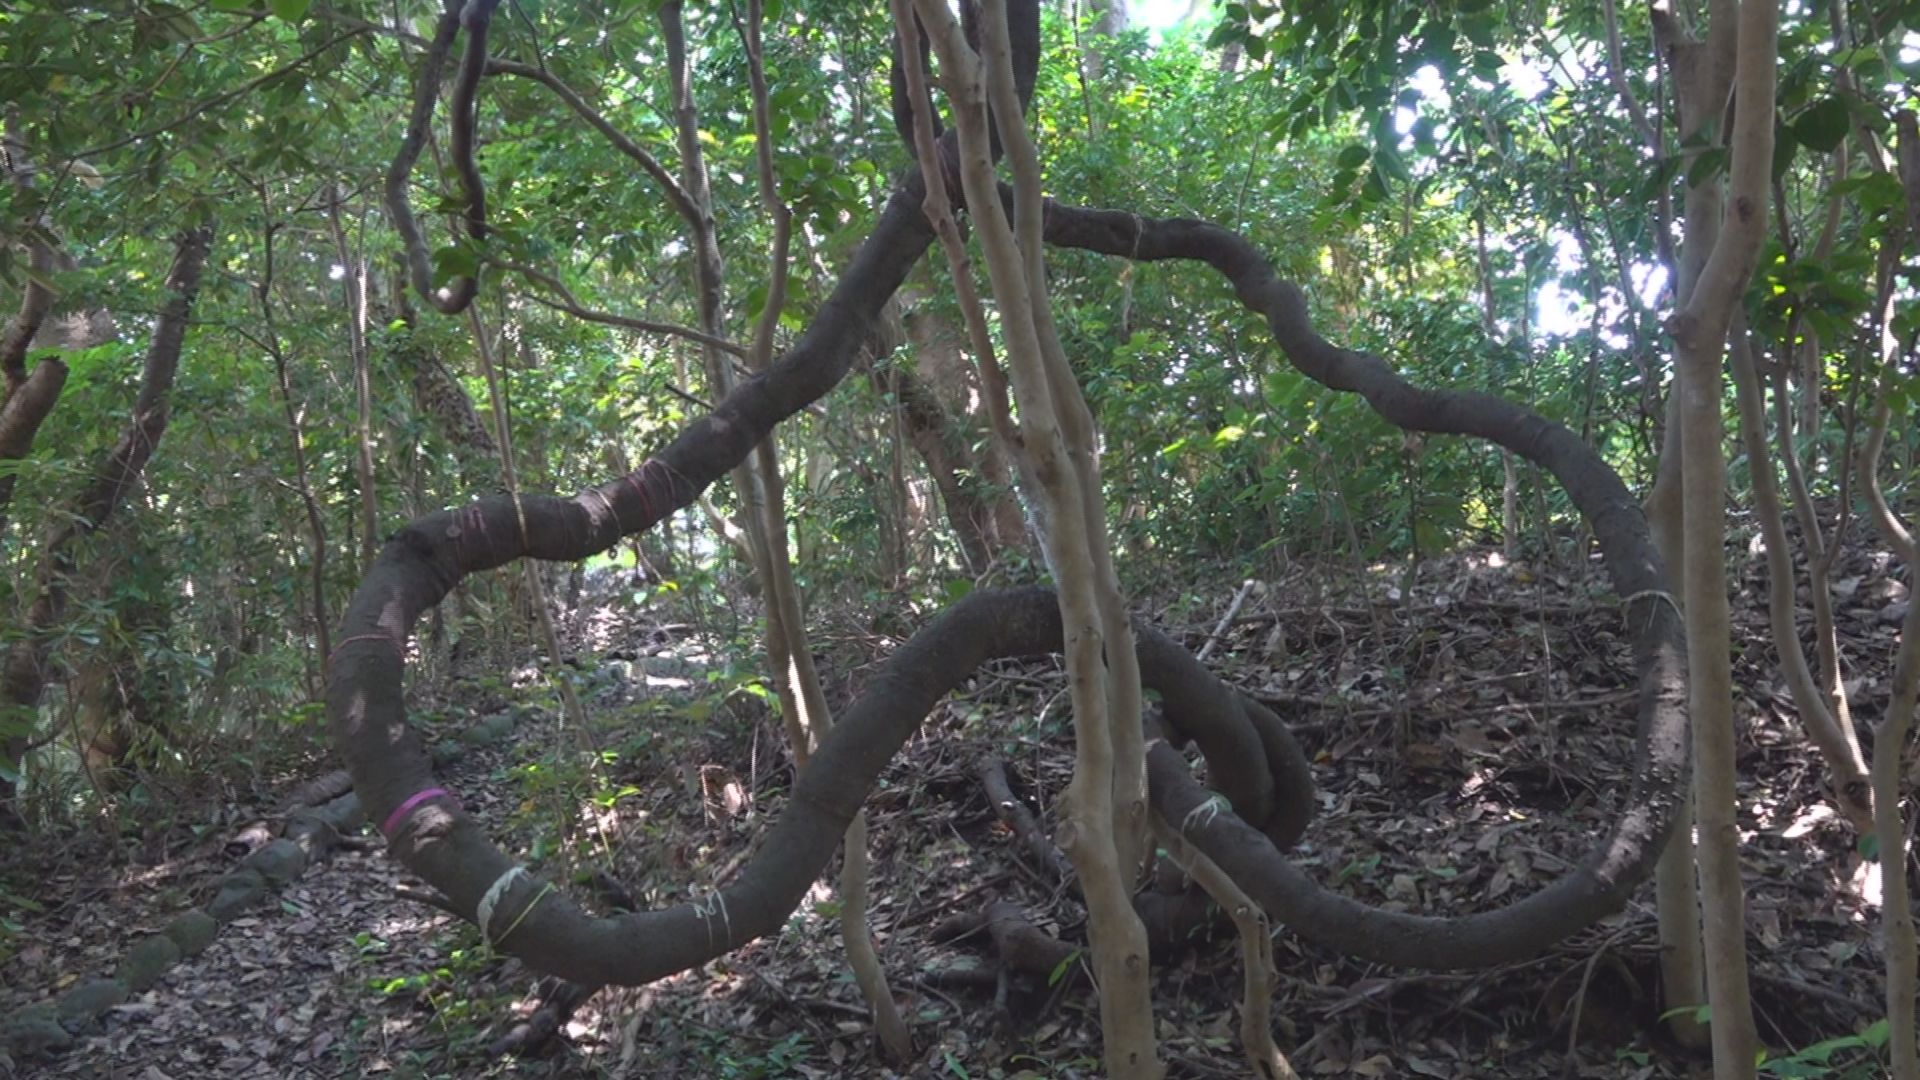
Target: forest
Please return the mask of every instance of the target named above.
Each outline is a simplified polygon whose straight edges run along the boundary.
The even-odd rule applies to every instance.
[[[237,1077],[1643,1078],[1920,1078],[1913,797],[1920,649],[1920,0],[1428,0],[0,0],[0,1076]]]

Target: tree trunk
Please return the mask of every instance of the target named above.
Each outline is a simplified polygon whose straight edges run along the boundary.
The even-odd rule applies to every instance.
[[[344,269],[343,281],[350,353],[357,407],[356,454],[356,475],[360,491],[360,543],[363,571],[372,564],[379,546],[378,499],[375,483],[370,362],[366,339],[366,271],[364,261],[350,249],[341,220],[339,192],[337,186],[329,203],[329,224],[337,255]]]
[[[904,432],[922,461],[940,495],[949,524],[971,573],[982,574],[1000,552],[998,541],[991,534],[994,527],[992,510],[973,484],[962,479],[957,461],[966,452],[949,416],[929,388],[908,369],[881,364],[874,368],[874,382],[882,390],[898,399]]]
[[[832,724],[804,628],[802,599],[793,577],[786,532],[784,485],[771,433],[733,474],[754,562],[765,587],[768,651],[798,765],[804,766],[814,743]],[[694,103],[679,0],[667,0],[658,13],[666,43],[689,229],[701,330],[716,339],[722,335],[723,268]],[[761,0],[748,0],[745,24],[739,27],[751,79],[759,193],[774,226],[767,297],[757,326],[749,363],[758,372],[771,362],[774,334],[785,299],[792,215],[776,191],[767,90],[761,51]],[[876,1033],[890,1058],[902,1065],[912,1056],[912,1039],[881,965],[866,917],[866,830],[863,812],[847,829],[846,844],[863,846],[858,856],[849,851],[842,868],[841,930],[850,968],[872,1012]],[[709,343],[702,350],[715,392],[723,395],[733,387],[732,361]]]
[[[0,825],[20,822],[20,768],[48,677],[53,634],[65,612],[77,541],[105,526],[128,490],[138,482],[168,423],[170,396],[195,295],[198,289],[212,236],[210,228],[195,227],[180,236],[152,335],[129,425],[87,485],[71,503],[41,547],[36,582],[39,592],[23,620],[22,633],[9,649],[0,676],[0,721],[7,722],[4,753],[0,753]]]
[[[1690,664],[1689,715],[1693,726],[1699,876],[1715,1074],[1719,1080],[1747,1080],[1755,1075],[1758,1040],[1753,1020],[1745,946],[1744,887],[1741,878],[1729,617],[1724,555],[1726,490],[1721,366],[1734,313],[1749,280],[1765,233],[1773,139],[1777,6],[1770,0],[1745,0],[1735,17],[1730,5],[1717,5],[1706,59],[1733,66],[1732,84],[1739,107],[1727,142],[1731,182],[1724,221],[1685,303],[1666,323],[1674,341],[1683,498],[1685,585],[1683,592]],[[1721,98],[1705,94],[1695,102],[1717,116]],[[1710,68],[1701,81],[1712,84]]]
[[[1090,412],[1060,346],[1047,299],[1041,231],[1041,181],[1037,156],[1026,129],[1007,3],[987,0],[980,10],[980,54],[974,53],[944,0],[917,0],[917,15],[939,53],[958,132],[962,183],[989,271],[1021,414],[1020,431],[1036,487],[1035,500],[1048,517],[1040,539],[1057,582],[1076,738],[1076,766],[1066,794],[1061,846],[1075,865],[1088,907],[1091,954],[1098,983],[1105,1063],[1110,1075],[1126,1080],[1154,1080],[1163,1075],[1151,1007],[1146,932],[1131,903],[1131,884],[1148,849],[1139,674],[1128,617],[1112,570]],[[916,63],[904,64],[915,120],[913,128],[929,204],[957,283],[965,278],[964,256],[944,198],[942,158],[932,139],[932,121]],[[1007,148],[1014,178],[1014,214],[1004,213],[992,164],[993,132]],[[1022,6],[1021,48],[1038,51],[1037,9]],[[905,0],[894,0],[895,28],[902,42],[916,39]],[[986,343],[984,314],[977,303],[965,306],[971,337]],[[1026,73],[1037,55],[1021,56]]]

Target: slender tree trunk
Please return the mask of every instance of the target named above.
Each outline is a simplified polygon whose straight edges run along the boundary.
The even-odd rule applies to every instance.
[[[1503,553],[1510,562],[1519,556],[1519,477],[1514,454],[1504,447],[1499,450],[1502,469],[1502,539]],[[1497,305],[1484,216],[1476,214],[1475,221],[1476,254],[1482,294],[1482,329],[1488,343],[1499,343]],[[1527,347],[1524,330],[1518,343],[1521,348]]]
[[[926,310],[904,318],[906,333],[917,355],[913,381],[927,388],[929,402],[957,422],[946,443],[951,451],[979,477],[977,500],[984,503],[985,517],[978,519],[988,549],[995,557],[1011,548],[1028,547],[1025,519],[1015,494],[1014,471],[1008,460],[1013,449],[994,418],[994,381],[966,361],[963,344],[941,318]],[[1004,406],[1003,385],[996,400]],[[968,456],[964,446],[979,446]]]
[[[26,355],[53,307],[53,296],[41,281],[56,269],[58,257],[51,245],[40,239],[41,229],[23,228],[28,254],[28,272],[24,277],[20,307],[0,333],[0,421],[0,463],[23,460],[30,453],[36,435],[56,403],[69,371],[65,363],[56,357],[44,358],[29,372],[25,365]],[[8,164],[17,206],[34,206],[30,167],[26,163],[23,146],[15,137],[11,116],[5,121],[3,156]],[[0,473],[0,529],[4,529],[17,477],[11,469]]]
[[[1154,1080],[1163,1074],[1151,1010],[1145,930],[1131,903],[1131,882],[1147,852],[1139,678],[1129,622],[1112,570],[1090,414],[1050,322],[1040,225],[1041,183],[1037,156],[1025,128],[1006,3],[989,0],[980,7],[981,50],[975,57],[945,0],[919,0],[914,7],[938,53],[958,129],[960,174],[996,298],[1021,415],[1020,432],[1046,525],[1037,531],[1058,585],[1076,738],[1076,768],[1065,797],[1066,815],[1061,844],[1077,869],[1088,908],[1093,967],[1098,981],[1105,1062],[1110,1075],[1127,1080]],[[917,154],[927,183],[928,212],[941,236],[957,286],[966,279],[964,255],[945,199],[943,158],[931,139],[932,120],[916,62],[905,68]],[[1014,175],[1015,205],[1011,221],[1002,209],[992,159],[987,102]],[[985,371],[992,353],[981,308],[963,295],[963,307]],[[906,0],[893,5],[898,40],[912,43],[918,36]],[[1037,26],[1023,25],[1020,33],[1037,35]],[[1022,16],[1037,19],[1037,10],[1025,6]]]
[[[549,674],[560,696],[565,714],[583,748],[590,752],[596,749],[583,707],[566,672],[539,561],[528,559],[521,562],[536,630],[549,659]],[[520,496],[507,397],[480,312],[480,304],[468,305],[467,312],[495,420],[495,443],[498,447],[501,471],[509,496],[518,503]]]
[[[1655,869],[1656,910],[1662,975],[1663,1010],[1670,1012],[1669,1030],[1681,1044],[1699,1049],[1708,1045],[1707,1029],[1692,1013],[1706,1003],[1703,946],[1701,940],[1699,902],[1695,867],[1694,800],[1690,789],[1675,812],[1676,825]],[[1678,596],[1684,594],[1685,569],[1682,538],[1684,534],[1680,496],[1681,452],[1679,446],[1678,395],[1670,395],[1656,482],[1648,500],[1647,512],[1653,537],[1667,565]]]
[[[802,599],[793,577],[786,531],[784,487],[773,437],[769,435],[733,474],[747,536],[764,588],[768,651],[797,761],[803,768],[815,743],[833,724],[804,630]],[[721,337],[724,271],[715,228],[705,162],[701,149],[679,0],[668,0],[658,11],[667,47],[677,134],[682,157],[682,185],[691,240],[701,329],[714,339]],[[779,196],[774,175],[774,152],[761,46],[762,6],[760,0],[748,0],[745,22],[735,24],[748,59],[756,142],[757,179],[762,202],[774,226],[767,297],[756,328],[749,364],[758,372],[770,365],[776,331],[786,295],[792,214]],[[841,928],[851,970],[872,1012],[877,1034],[889,1057],[902,1065],[912,1057],[912,1040],[881,966],[867,919],[866,828],[863,810],[848,828],[841,880]],[[733,386],[731,361],[710,343],[702,346],[710,379],[719,395]],[[856,843],[863,846],[858,856],[850,850]]]
[[[1755,1075],[1758,1040],[1753,1019],[1745,948],[1744,887],[1741,877],[1729,616],[1724,559],[1726,489],[1721,366],[1734,313],[1752,272],[1765,232],[1773,138],[1777,11],[1774,0],[1745,0],[1737,6],[1725,0],[1715,5],[1708,50],[1728,49],[1735,63],[1732,81],[1737,107],[1729,139],[1731,185],[1722,228],[1684,306],[1667,323],[1675,346],[1684,508],[1685,611],[1690,662],[1690,717],[1694,729],[1696,810],[1699,833],[1698,861],[1715,1074],[1719,1080],[1744,1080]]]
[[[1705,959],[1696,868],[1696,800],[1692,791],[1668,847],[1656,868],[1656,893],[1663,965],[1664,1008],[1672,1014],[1671,1029],[1677,1040],[1691,1046],[1706,1046],[1709,1032],[1695,1021],[1694,1010],[1707,1004]],[[1688,36],[1672,15],[1654,14],[1655,45],[1670,57],[1683,143],[1700,135],[1727,93],[1732,77],[1730,46],[1711,53],[1708,45]],[[1655,483],[1646,503],[1650,525],[1674,583],[1676,597],[1684,609],[1689,590],[1685,537],[1687,532],[1683,495],[1685,454],[1682,439],[1682,393],[1677,375],[1665,406]],[[1686,305],[1719,235],[1721,200],[1716,182],[1688,186],[1684,197],[1685,245],[1674,265],[1676,303]]]
[[[1881,911],[1891,1066],[1894,1080],[1920,1080],[1920,1048],[1916,1048],[1916,997],[1920,997],[1920,966],[1908,881],[1908,830],[1901,802],[1909,734],[1920,695],[1920,596],[1911,597],[1896,656],[1888,711],[1875,739],[1872,769],[1876,837],[1882,890]],[[1900,260],[1904,239],[1896,232],[1880,251],[1877,294],[1872,323],[1880,376],[1871,420],[1857,462],[1858,482],[1877,532],[1908,569],[1910,580],[1920,584],[1920,542],[1887,502],[1878,471],[1892,415],[1892,394],[1897,383],[1897,345],[1890,328],[1896,280],[1894,270]],[[1910,200],[1920,193],[1920,125],[1911,111],[1898,116],[1903,152],[1900,166]],[[1920,234],[1920,206],[1909,206],[1910,228]]]
[[[993,511],[973,485],[961,480],[956,458],[964,452],[948,415],[930,389],[906,368],[877,366],[873,372],[879,388],[897,398],[900,427],[920,458],[939,493],[949,524],[971,573],[982,574],[1000,552],[993,535]]]
[[[361,503],[360,542],[362,571],[371,566],[379,547],[378,499],[375,483],[370,365],[366,341],[366,274],[363,260],[350,249],[341,218],[339,190],[337,186],[329,203],[329,224],[337,255],[342,265],[350,351],[357,405],[357,440],[356,473]]]
[[[1676,346],[1683,468],[1685,586],[1683,593],[1690,662],[1689,714],[1694,730],[1696,816],[1699,844],[1696,854],[1700,880],[1707,983],[1717,1079],[1752,1077],[1756,1044],[1748,992],[1744,929],[1744,891],[1740,869],[1729,613],[1724,566],[1725,512],[1725,461],[1721,447],[1720,346],[1697,342]]]
[[[278,333],[272,293],[276,263],[273,240],[277,225],[269,219],[263,228],[263,272],[254,290],[261,312],[266,345],[274,363],[277,384],[289,430],[294,461],[296,489],[308,520],[309,540],[310,607],[321,685],[329,678],[331,658],[330,625],[325,594],[327,539],[323,513],[311,482],[305,443],[304,406],[295,401],[287,358]],[[267,209],[263,190],[263,210]]]
[[[1743,317],[1736,316],[1729,351],[1739,416],[1739,427],[1748,458],[1754,510],[1764,538],[1769,575],[1769,605],[1771,633],[1797,713],[1830,771],[1842,813],[1862,832],[1872,827],[1872,805],[1866,763],[1849,722],[1843,724],[1820,687],[1801,646],[1796,623],[1795,574],[1765,430],[1765,406],[1754,359],[1752,342]],[[1809,544],[1818,544],[1817,537],[1808,537]]]
[[[165,293],[154,326],[140,384],[127,430],[42,544],[36,578],[38,594],[23,620],[20,637],[9,648],[0,677],[0,718],[11,722],[0,761],[0,825],[19,822],[18,779],[33,720],[49,677],[53,634],[64,615],[75,564],[75,543],[106,525],[130,488],[137,484],[168,424],[171,389],[177,372],[193,299],[197,294],[212,235],[210,228],[194,227],[181,236],[165,284]]]

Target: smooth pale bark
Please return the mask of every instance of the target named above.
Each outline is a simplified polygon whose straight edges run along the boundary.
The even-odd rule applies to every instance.
[[[1153,834],[1177,866],[1194,879],[1234,923],[1242,945],[1243,981],[1241,1033],[1243,1048],[1253,1075],[1261,1080],[1299,1080],[1297,1073],[1273,1041],[1270,1014],[1276,974],[1272,952],[1271,924],[1265,912],[1217,865],[1156,813],[1150,818]]]
[[[378,524],[378,499],[375,481],[370,364],[366,340],[366,316],[365,265],[350,248],[341,218],[339,192],[336,187],[328,206],[328,223],[335,250],[343,268],[343,283],[350,357],[356,400],[356,477],[360,492],[360,555],[363,572],[376,557],[381,540]]]
[[[1753,1020],[1745,946],[1744,889],[1741,877],[1729,617],[1724,561],[1726,495],[1721,365],[1734,310],[1751,275],[1765,232],[1771,157],[1778,12],[1772,0],[1713,4],[1713,44],[1724,40],[1731,19],[1737,28],[1733,85],[1738,107],[1729,140],[1731,178],[1722,227],[1686,305],[1667,321],[1675,346],[1684,511],[1685,613],[1691,669],[1689,702],[1694,734],[1698,863],[1715,1074],[1718,1080],[1744,1080],[1755,1075],[1758,1039]]]
[[[1050,324],[1041,238],[1041,192],[1037,157],[1024,126],[1005,2],[985,2],[980,13],[982,56],[974,55],[945,0],[924,0],[916,6],[939,58],[958,132],[961,183],[978,232],[1000,318],[1020,421],[1020,431],[1043,517],[1040,540],[1058,585],[1076,740],[1076,769],[1065,795],[1066,819],[1060,844],[1077,869],[1088,908],[1090,945],[1100,998],[1105,1063],[1111,1076],[1151,1080],[1165,1074],[1157,1052],[1150,998],[1146,933],[1131,903],[1131,879],[1145,851],[1144,743],[1139,726],[1140,691],[1129,626],[1111,574],[1093,445],[1091,416]],[[1013,216],[1008,218],[993,170],[991,128],[1007,148],[1015,179]],[[921,154],[929,190],[943,181],[944,169]],[[904,43],[918,40],[900,7],[895,22]],[[909,86],[917,110],[925,96]],[[916,131],[932,127],[916,118]]]
[[[1709,1044],[1708,1031],[1695,1018],[1707,1000],[1696,863],[1695,797],[1689,791],[1683,819],[1656,869],[1657,914],[1661,947],[1664,1005],[1674,1037],[1685,1045],[1703,1049]],[[1686,33],[1671,13],[1656,7],[1651,13],[1656,50],[1670,58],[1669,72],[1675,88],[1681,145],[1698,145],[1725,102],[1733,74],[1731,15],[1719,22],[1719,37],[1703,43]],[[1647,513],[1654,536],[1674,579],[1676,597],[1684,603],[1687,570],[1683,550],[1687,524],[1684,519],[1681,397],[1677,374],[1666,404],[1661,449],[1654,486],[1647,499]],[[1705,183],[1686,186],[1683,205],[1685,244],[1675,257],[1663,242],[1661,249],[1672,257],[1677,305],[1687,305],[1719,236],[1723,205],[1717,177]],[[1690,161],[1703,150],[1695,149],[1686,155]],[[1658,132],[1650,146],[1658,150]]]
[[[1113,749],[1112,797],[1116,853],[1122,874],[1136,881],[1150,853],[1144,737],[1138,721],[1143,705],[1127,606],[1120,589],[1107,532],[1104,493],[1094,419],[1063,348],[1043,293],[1031,293],[1033,317],[1049,392],[1070,463],[1075,467],[1086,529],[1090,567],[1103,640],[1111,644],[1106,660],[1110,698],[1107,718]],[[1046,275],[1041,172],[1037,153],[1022,121],[1022,106],[1014,81],[1004,13],[994,16],[1006,0],[994,0],[983,9],[987,86],[993,114],[1003,134],[1015,187],[1014,229],[1027,280],[1045,285]]]
[[[1796,626],[1795,573],[1765,429],[1765,403],[1753,355],[1753,345],[1743,317],[1736,317],[1729,343],[1729,366],[1734,378],[1740,434],[1748,457],[1754,511],[1765,544],[1768,569],[1770,629],[1783,673],[1800,719],[1830,771],[1842,813],[1862,832],[1871,827],[1872,807],[1865,759],[1849,725],[1843,727],[1807,660]]]
[[[783,481],[774,438],[770,433],[733,473],[744,529],[765,594],[767,652],[798,768],[805,768],[813,748],[833,724],[805,633],[803,609],[787,543]],[[724,274],[698,126],[678,0],[671,0],[658,13],[668,48],[677,134],[682,158],[681,186],[693,248],[701,332],[716,340],[723,337],[722,305]],[[749,62],[759,193],[775,230],[769,256],[768,292],[747,362],[757,374],[771,362],[774,331],[785,303],[793,215],[777,194],[760,33],[763,12],[760,0],[750,0],[746,25],[738,27]],[[848,828],[841,878],[841,927],[850,967],[872,1013],[876,1031],[889,1057],[899,1064],[912,1058],[912,1037],[892,994],[867,921],[866,823],[862,811]],[[716,395],[724,397],[735,385],[731,361],[713,343],[703,343],[704,360]]]
[[[1744,896],[1740,873],[1729,611],[1723,557],[1725,534],[1725,462],[1721,447],[1720,348],[1716,345],[1676,347],[1676,392],[1680,397],[1685,534],[1682,544],[1685,568],[1684,606],[1690,662],[1689,712],[1694,731],[1695,789],[1698,870],[1716,1079],[1752,1078],[1757,1037],[1752,1023],[1744,939]]]
[[[1699,1049],[1708,1046],[1707,1030],[1695,1013],[1706,1001],[1704,965],[1695,859],[1693,795],[1689,789],[1677,812],[1678,822],[1655,868],[1656,917],[1662,977],[1662,1007],[1668,1014],[1668,1031],[1683,1045]],[[1656,482],[1645,507],[1655,544],[1666,560],[1678,594],[1684,590],[1685,570],[1682,554],[1683,520],[1679,491],[1681,470],[1679,440],[1678,397],[1670,392]]]
[[[1916,1049],[1916,997],[1920,997],[1920,960],[1906,872],[1908,862],[1907,831],[1901,803],[1908,736],[1920,694],[1920,596],[1914,596],[1903,621],[1901,641],[1896,658],[1888,712],[1875,739],[1872,772],[1875,800],[1874,823],[1881,870],[1882,940],[1886,972],[1886,1000],[1892,1073],[1895,1080],[1920,1080],[1920,1049]],[[1882,249],[1879,261],[1878,290],[1873,320],[1881,377],[1868,432],[1857,462],[1858,482],[1869,507],[1869,515],[1881,537],[1907,567],[1910,580],[1920,582],[1920,543],[1888,503],[1877,472],[1892,415],[1890,394],[1897,378],[1897,344],[1890,331],[1896,265],[1900,250],[1898,240]],[[1920,191],[1920,128],[1911,112],[1900,116],[1903,177],[1910,193]],[[1914,223],[1920,226],[1920,210],[1914,210]]]
[[[1905,869],[1907,860],[1906,825],[1900,806],[1904,752],[1920,692],[1920,601],[1912,602],[1902,624],[1901,646],[1895,664],[1888,714],[1880,727],[1872,770],[1876,801],[1875,828],[1881,870],[1881,929],[1886,971],[1886,1001],[1892,1074],[1895,1080],[1920,1079],[1920,1051],[1916,1050],[1916,996],[1920,996],[1920,964],[1916,957],[1916,933]],[[1920,563],[1908,563],[1911,569],[1920,571]]]

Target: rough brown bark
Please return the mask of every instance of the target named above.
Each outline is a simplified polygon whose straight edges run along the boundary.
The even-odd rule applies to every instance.
[[[1623,904],[1664,840],[1686,771],[1684,651],[1673,609],[1655,598],[1668,587],[1640,510],[1616,474],[1573,433],[1498,397],[1414,388],[1377,357],[1340,348],[1320,337],[1307,318],[1304,294],[1242,237],[1209,223],[1048,205],[1044,227],[1049,242],[1146,260],[1200,260],[1229,277],[1243,303],[1266,318],[1276,341],[1296,367],[1329,387],[1358,393],[1386,418],[1406,428],[1489,438],[1552,471],[1590,520],[1626,609],[1641,673],[1641,730],[1634,781],[1620,819],[1574,873],[1512,909],[1446,921],[1375,912],[1321,890],[1274,853],[1257,830],[1268,822],[1227,791],[1238,814],[1227,815],[1198,788],[1155,793],[1156,805],[1273,915],[1310,936],[1376,959],[1422,966],[1481,966],[1531,952]],[[916,176],[897,189],[851,266],[800,341],[780,362],[745,382],[636,471],[570,499],[526,497],[522,534],[511,502],[497,498],[421,518],[391,539],[348,608],[328,704],[334,735],[376,820],[434,782],[423,744],[405,722],[400,647],[416,618],[464,575],[523,557],[574,559],[604,549],[684,506],[747,453],[773,425],[823,395],[842,377],[878,311],[931,240]],[[606,920],[591,920],[559,897],[542,902],[505,946],[543,968],[586,981],[645,982],[690,966],[779,926],[838,842],[871,778],[940,693],[977,663],[988,647],[1032,651],[1058,645],[1057,615],[1050,594],[1026,602],[1032,609],[996,609],[980,593],[903,647],[822,745],[797,787],[791,809],[738,880],[701,904]],[[469,913],[510,864],[463,812],[432,802],[403,825],[394,853],[448,896],[456,910]],[[1238,752],[1206,752],[1220,783],[1251,746],[1273,749],[1259,733],[1237,733]],[[1179,675],[1142,658],[1150,686]],[[533,893],[517,885],[504,902],[515,908]],[[1188,724],[1222,722],[1195,708]]]
[[[136,484],[168,424],[170,396],[194,299],[211,240],[211,230],[202,227],[189,230],[179,240],[152,335],[129,426],[42,544],[35,584],[39,592],[24,617],[21,637],[9,648],[0,678],[0,710],[17,724],[30,725],[48,680],[52,632],[65,612],[76,541],[104,526],[121,502],[126,491]],[[0,762],[17,771],[27,743],[24,733],[8,736]],[[17,810],[15,784],[0,777],[0,817]]]
[[[36,434],[57,401],[69,369],[58,357],[46,357],[29,373],[25,365],[26,356],[53,307],[53,295],[42,279],[56,269],[57,253],[37,221],[26,222],[28,265],[19,308],[0,333],[0,375],[5,379],[0,391],[0,464],[23,460],[31,450]],[[0,145],[19,205],[32,206],[31,168],[24,159],[24,147],[16,140],[9,121]],[[10,469],[0,476],[0,527],[4,527],[17,477]]]
[[[8,393],[0,407],[0,463],[21,461],[27,457],[39,430],[57,402],[68,373],[67,365],[57,357],[45,357]],[[18,476],[10,470],[0,477],[0,527],[4,527]],[[29,284],[27,292],[32,292],[36,287]]]
[[[966,450],[959,443],[949,416],[928,388],[911,371],[881,363],[873,369],[875,387],[894,396],[899,403],[906,435],[925,466],[939,494],[951,529],[959,545],[970,573],[982,573],[998,553],[998,545],[989,539],[992,512],[973,484],[963,479],[958,461]]]
[[[403,326],[390,332],[388,351],[410,375],[415,406],[424,413],[454,453],[461,481],[468,491],[489,492],[503,489],[498,448],[472,399],[442,359],[427,349],[418,339],[410,311],[400,316]]]
[[[424,146],[438,97],[442,72],[459,30],[465,29],[467,37],[449,106],[453,119],[448,148],[466,200],[462,215],[468,240],[478,245],[487,235],[485,190],[474,158],[474,135],[477,89],[487,67],[487,42],[489,23],[499,0],[447,0],[421,66],[405,136],[385,178],[385,199],[391,220],[402,241],[408,270],[415,290],[437,310],[447,315],[462,313],[478,293],[478,281],[470,274],[457,275],[445,288],[433,288],[433,269],[426,243],[412,212],[409,188],[413,168]]]

